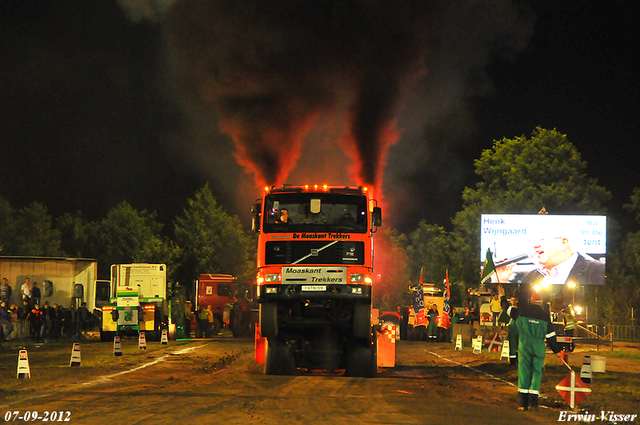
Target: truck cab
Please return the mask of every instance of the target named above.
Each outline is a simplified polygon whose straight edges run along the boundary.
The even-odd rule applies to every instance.
[[[297,369],[316,370],[345,370],[348,376],[372,377],[377,371],[375,337],[372,319],[371,297],[373,269],[373,236],[381,222],[381,213],[366,187],[300,186],[284,185],[280,187],[266,188],[262,198],[253,207],[253,229],[258,232],[257,279],[260,314],[259,320],[261,336],[267,338],[268,348],[265,363],[265,374],[293,374]]]
[[[146,332],[149,339],[160,340],[162,324],[168,324],[168,309],[166,271],[166,265],[159,264],[135,263],[133,264],[115,264],[111,266],[110,302],[102,307],[102,313],[101,340],[112,340],[115,335],[133,334],[137,335],[140,332]]]

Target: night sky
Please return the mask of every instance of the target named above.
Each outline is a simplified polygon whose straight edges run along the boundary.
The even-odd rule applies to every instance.
[[[386,223],[410,232],[420,220],[445,225],[460,207],[463,188],[474,184],[473,161],[498,138],[530,135],[536,126],[558,129],[574,143],[588,164],[587,172],[614,194],[610,210],[615,216],[640,182],[637,152],[640,114],[637,65],[640,9],[636,1],[470,1],[444,7],[452,2],[269,1],[209,2],[133,0],[107,1],[0,1],[0,196],[17,209],[38,200],[55,216],[80,210],[86,219],[101,219],[112,207],[125,200],[140,210],[156,211],[166,225],[186,206],[186,200],[208,181],[222,205],[249,226],[250,205],[260,194],[256,169],[262,169],[266,179],[283,177],[289,183],[355,184],[365,180],[382,180]],[[238,153],[240,148],[259,153],[250,159]],[[389,4],[397,5],[397,16],[384,9]],[[379,133],[367,131],[377,122]]]

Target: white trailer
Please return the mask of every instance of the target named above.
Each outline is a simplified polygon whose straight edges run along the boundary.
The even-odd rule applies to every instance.
[[[32,285],[37,282],[41,292],[40,303],[41,307],[46,301],[51,306],[58,304],[68,308],[73,302],[76,307],[85,301],[90,312],[108,302],[109,296],[109,281],[97,281],[97,263],[95,259],[54,257],[4,256],[0,256],[0,277],[7,279],[12,289],[10,304],[21,305],[21,287],[27,277]]]

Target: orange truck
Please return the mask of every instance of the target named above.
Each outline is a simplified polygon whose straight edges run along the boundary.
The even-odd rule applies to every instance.
[[[236,277],[228,274],[201,274],[195,282],[195,303],[196,313],[201,308],[206,308],[211,304],[214,318],[212,334],[217,335],[223,327],[230,329],[234,337],[245,337],[253,334],[258,312],[255,303],[256,287],[252,282],[239,283]]]
[[[284,186],[265,188],[263,195],[253,206],[253,229],[258,232],[257,271],[260,336],[266,338],[268,346],[265,361],[265,375],[293,375],[297,369],[314,370],[345,370],[348,376],[373,377],[377,374],[376,344],[377,335],[371,316],[372,307],[373,243],[374,234],[381,223],[381,211],[365,187],[309,186]]]

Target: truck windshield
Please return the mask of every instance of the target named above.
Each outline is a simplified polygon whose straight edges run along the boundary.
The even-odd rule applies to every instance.
[[[333,193],[280,193],[266,196],[265,203],[263,228],[265,233],[304,232],[345,232],[366,233],[368,228],[367,200],[366,195]]]

